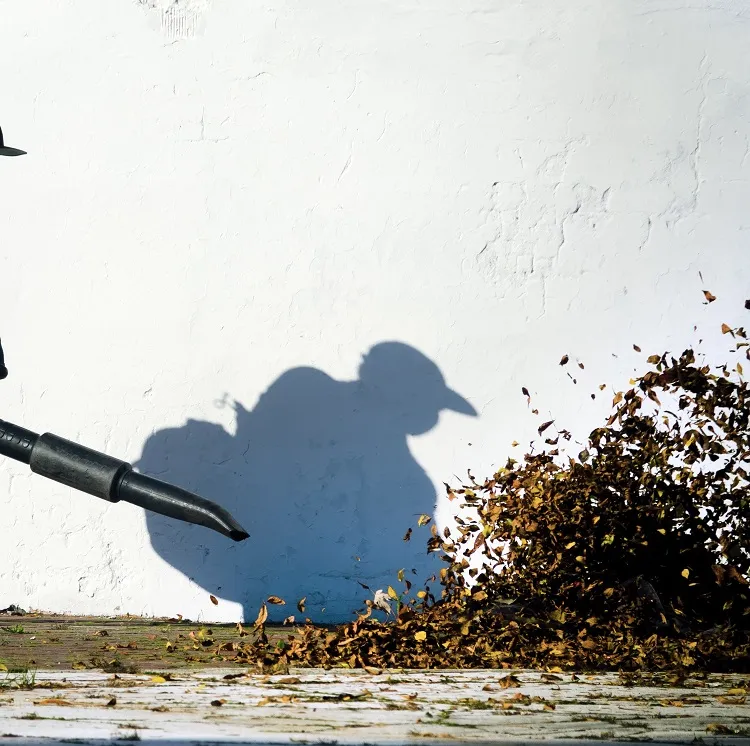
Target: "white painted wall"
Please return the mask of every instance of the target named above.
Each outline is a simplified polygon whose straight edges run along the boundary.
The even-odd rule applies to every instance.
[[[0,328],[11,376],[0,385],[3,417],[40,432],[50,431],[116,455],[226,504],[254,535],[240,546],[207,531],[147,517],[132,505],[109,505],[44,480],[4,459],[0,472],[0,606],[12,603],[60,612],[182,615],[216,621],[252,615],[269,592],[288,599],[275,618],[288,614],[304,594],[313,619],[344,619],[366,594],[355,581],[382,588],[402,565],[424,571],[425,528],[407,545],[400,537],[424,510],[448,522],[452,505],[437,497],[454,474],[486,475],[539,426],[519,390],[527,385],[541,411],[583,434],[608,404],[588,397],[601,381],[625,385],[643,352],[684,349],[696,322],[709,329],[746,320],[742,304],[750,294],[750,10],[735,0],[571,0],[567,3],[473,0],[271,2],[207,1],[175,7],[162,0],[0,2],[0,122],[8,144],[28,150],[27,157],[0,160]],[[439,411],[439,382],[414,349],[436,364],[450,387],[472,403],[479,417]],[[556,364],[563,352],[587,364],[575,387]],[[382,349],[357,385],[361,356],[386,340],[403,344]],[[704,286],[720,299],[709,307],[701,305]]]

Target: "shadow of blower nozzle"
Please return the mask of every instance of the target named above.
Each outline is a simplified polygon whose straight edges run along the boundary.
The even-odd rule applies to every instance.
[[[33,472],[78,490],[111,502],[125,501],[175,519],[209,528],[237,541],[245,540],[249,535],[225,509],[193,493],[160,480],[135,472],[130,464],[49,433],[38,435],[13,424],[0,420],[0,454],[29,465]]]

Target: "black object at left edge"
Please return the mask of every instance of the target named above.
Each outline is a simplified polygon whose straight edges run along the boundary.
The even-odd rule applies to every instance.
[[[126,501],[151,511],[186,522],[207,527],[238,542],[248,538],[248,534],[224,508],[193,493],[149,476],[134,472],[130,464],[48,433],[40,436],[19,426],[0,420],[0,454],[29,465],[32,471],[54,481],[111,502]],[[0,343],[0,379],[7,377],[2,348]]]
[[[16,148],[5,146],[2,131],[0,128],[0,156],[16,156],[25,155],[27,152]]]

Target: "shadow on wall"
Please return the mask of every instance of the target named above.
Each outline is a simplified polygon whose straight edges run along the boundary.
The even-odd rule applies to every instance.
[[[392,584],[401,567],[418,587],[439,566],[439,559],[426,553],[427,534],[419,531],[409,543],[403,537],[421,513],[433,514],[436,500],[434,485],[409,451],[407,436],[426,433],[437,424],[440,411],[447,409],[476,417],[476,411],[467,401],[448,388],[437,366],[413,347],[391,341],[374,346],[362,361],[358,380],[341,382],[314,368],[295,368],[277,378],[251,412],[235,401],[236,435],[211,422],[188,420],[184,426],[155,432],[146,443],[136,468],[194,491],[226,507],[250,533],[250,539],[237,545],[201,527],[178,523],[154,514],[146,514],[152,546],[161,557],[208,592],[243,605],[245,620],[255,620],[261,601],[271,594],[283,597],[287,606],[269,606],[270,619],[276,621],[296,612],[297,599],[307,596],[307,616],[335,621],[348,619],[368,595],[356,581],[377,589]]]

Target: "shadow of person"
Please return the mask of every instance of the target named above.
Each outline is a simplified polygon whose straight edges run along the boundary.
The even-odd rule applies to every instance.
[[[226,507],[249,532],[251,538],[237,545],[210,531],[148,513],[147,524],[152,546],[159,556],[208,592],[243,605],[245,621],[254,619],[261,602],[270,594],[285,598],[287,606],[269,606],[270,618],[274,622],[295,611],[295,602],[306,596],[307,615],[319,622],[348,620],[368,595],[357,582],[376,590],[394,583],[401,568],[417,587],[436,569],[440,561],[426,552],[426,533],[406,542],[403,537],[421,513],[433,514],[436,500],[434,485],[410,452],[407,436],[425,434],[437,424],[440,411],[449,410],[476,417],[476,411],[467,401],[448,388],[437,366],[414,348],[398,342],[384,342],[373,347],[362,360],[358,380],[341,382],[314,368],[300,367],[285,372],[263,393],[252,411],[235,402],[236,434],[210,422],[188,420],[184,426],[155,432],[146,442],[137,469],[192,490]]]

